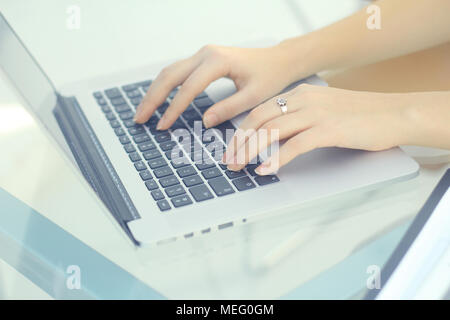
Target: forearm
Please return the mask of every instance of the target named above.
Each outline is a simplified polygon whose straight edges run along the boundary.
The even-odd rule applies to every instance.
[[[416,145],[440,148],[446,149],[450,149],[450,91],[446,92],[431,92],[404,94],[403,104],[405,108],[405,120],[407,123],[407,130],[403,144],[408,145]]]
[[[290,71],[298,78],[325,70],[336,69],[368,64],[422,50],[445,42],[450,41],[450,20],[447,15],[450,10],[450,1],[446,0],[381,0],[373,3],[380,7],[381,19],[381,30],[368,30],[366,23],[369,16],[365,8],[353,15],[324,28],[303,36],[286,40],[278,45],[283,51],[290,53],[285,58],[292,69]]]

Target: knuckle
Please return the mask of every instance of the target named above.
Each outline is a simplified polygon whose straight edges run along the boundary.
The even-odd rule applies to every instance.
[[[169,76],[171,72],[171,70],[170,66],[167,66],[163,68],[160,72],[159,77],[162,79],[167,79]]]
[[[205,54],[209,54],[215,51],[216,51],[217,47],[216,45],[212,44],[206,44],[208,45],[204,45],[200,50],[201,53]]]
[[[222,49],[222,47],[216,45],[210,44],[208,44],[201,49],[203,53],[207,59],[216,60],[224,60],[225,57],[224,52]]]

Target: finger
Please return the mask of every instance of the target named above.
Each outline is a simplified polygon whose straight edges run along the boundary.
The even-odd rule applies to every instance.
[[[255,170],[258,175],[267,175],[272,174],[279,170],[283,166],[287,164],[299,155],[308,152],[317,148],[329,146],[324,139],[323,131],[316,127],[313,127],[296,135],[290,139],[280,148],[278,152],[269,158],[257,168]]]
[[[164,102],[171,91],[177,86],[185,81],[186,79],[198,65],[200,61],[198,57],[195,55],[187,59],[179,61],[163,69],[152,83],[149,89],[137,109],[135,117],[135,121],[138,123],[142,123],[146,122],[158,107]]]
[[[303,110],[282,116],[274,119],[266,123],[260,128],[257,130],[256,134],[250,137],[238,150],[229,165],[229,169],[239,171],[240,170],[247,165],[249,161],[256,158],[258,154],[262,153],[266,149],[271,146],[270,152],[272,155],[278,146],[278,141],[291,137],[311,127],[312,121],[310,114]]]
[[[255,100],[255,95],[250,87],[245,87],[229,97],[215,104],[208,109],[204,115],[203,119],[205,127],[209,128],[217,125],[227,120],[231,119],[241,113],[250,109],[256,105],[259,101]]]
[[[180,115],[194,99],[198,95],[206,89],[210,83],[226,75],[226,70],[221,63],[215,62],[204,62],[193,71],[184,82],[180,88],[166,111],[160,120],[157,127],[159,131],[169,128],[176,120]]]
[[[239,127],[240,130],[236,130],[235,136],[232,139],[227,147],[226,152],[222,160],[226,162],[233,156],[242,144],[246,142],[252,131],[255,131],[265,123],[282,115],[283,115],[279,105],[277,105],[276,100],[278,97],[287,98],[293,96],[294,92],[290,91],[279,96],[275,97],[253,109],[244,120]],[[287,113],[291,113],[296,111],[300,108],[299,104],[291,102],[292,106],[288,107]]]

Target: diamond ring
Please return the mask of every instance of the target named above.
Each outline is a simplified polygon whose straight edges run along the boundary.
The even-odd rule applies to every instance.
[[[287,111],[287,100],[284,98],[278,98],[277,97],[276,102],[280,108],[282,112],[283,115],[287,113],[288,109]]]

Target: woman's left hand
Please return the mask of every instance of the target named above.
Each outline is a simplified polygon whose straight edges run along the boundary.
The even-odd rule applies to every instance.
[[[229,144],[223,158],[223,162],[227,164],[229,169],[238,171],[275,141],[288,139],[281,147],[256,169],[257,174],[264,175],[273,173],[299,155],[317,148],[334,146],[339,147],[374,151],[387,149],[405,143],[411,134],[411,123],[408,119],[408,95],[400,94],[389,94],[362,92],[302,84],[290,91],[273,98],[253,109],[245,119]],[[284,115],[276,101],[279,97],[287,99],[287,111]]]

